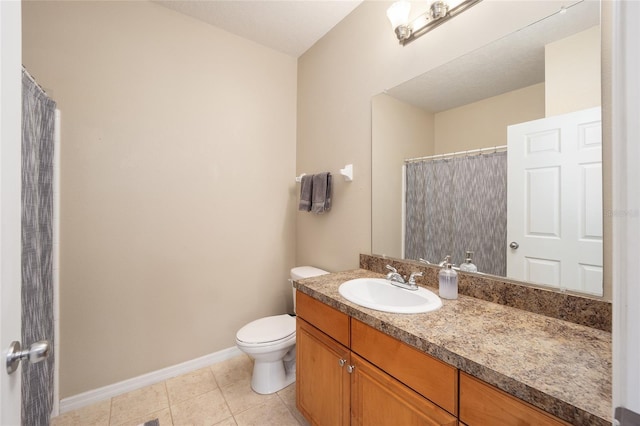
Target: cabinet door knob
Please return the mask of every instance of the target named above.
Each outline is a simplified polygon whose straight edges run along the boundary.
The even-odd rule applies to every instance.
[[[345,363],[346,365],[346,360],[344,359],[340,359],[339,361],[339,365],[340,367],[344,367]]]
[[[353,373],[354,369],[355,371],[355,366],[351,365],[350,365],[348,366],[347,367],[347,372],[349,373]]]

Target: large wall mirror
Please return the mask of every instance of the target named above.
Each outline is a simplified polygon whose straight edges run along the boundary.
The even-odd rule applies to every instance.
[[[581,1],[542,20],[380,94],[372,98],[372,253],[398,258],[421,259],[437,264],[450,254],[455,264],[462,264],[470,251],[479,273],[499,276],[543,286],[598,296],[603,295],[602,242],[602,168],[600,3],[596,1]]]

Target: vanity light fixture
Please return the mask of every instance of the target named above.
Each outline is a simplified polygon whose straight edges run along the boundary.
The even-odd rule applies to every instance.
[[[411,5],[409,1],[405,0],[401,0],[392,4],[387,11],[387,16],[401,45],[405,45],[473,6],[482,0],[439,0],[431,1],[429,8],[426,12],[416,18],[412,21],[409,21],[409,16]]]

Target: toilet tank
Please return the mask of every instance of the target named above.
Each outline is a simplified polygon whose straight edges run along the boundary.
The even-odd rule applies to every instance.
[[[290,274],[291,277],[289,281],[293,284],[293,281],[301,279],[314,277],[328,274],[330,273],[326,271],[312,266],[299,266],[291,269]],[[294,314],[296,311],[296,299],[295,297],[296,289],[292,287],[293,300]]]

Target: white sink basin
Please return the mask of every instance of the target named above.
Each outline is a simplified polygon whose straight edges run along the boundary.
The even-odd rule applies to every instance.
[[[433,311],[439,309],[442,305],[441,299],[434,293],[426,289],[421,287],[417,290],[409,290],[398,287],[381,278],[359,278],[344,282],[339,288],[339,292],[343,297],[351,302],[361,306],[376,310],[395,313],[421,313]]]

